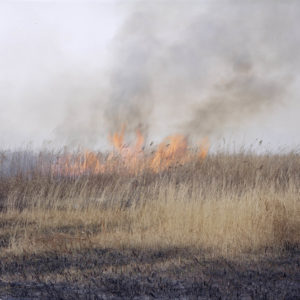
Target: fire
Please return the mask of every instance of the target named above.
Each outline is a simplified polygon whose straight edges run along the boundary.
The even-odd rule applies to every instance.
[[[200,159],[204,159],[206,157],[209,150],[210,145],[209,142],[208,138],[206,138],[202,140],[199,144],[198,151],[198,155]]]
[[[124,142],[125,126],[123,126],[120,133],[114,133],[109,139],[114,147],[115,152],[110,153],[108,160],[112,168],[109,169],[114,169],[114,165],[116,165],[120,171],[120,169],[124,169],[133,173],[137,174],[140,170],[142,166],[141,167],[142,158],[144,154],[143,149],[144,142],[144,138],[142,134],[139,129],[136,132],[136,140],[133,146],[127,146]]]
[[[155,153],[150,165],[152,170],[157,172],[168,168],[173,165],[178,164],[182,164],[188,159],[187,146],[187,141],[185,137],[181,135],[173,135],[175,136],[170,136],[165,139],[158,147],[157,151]]]
[[[123,125],[120,133],[117,132],[113,134],[110,138],[110,140],[112,144],[115,148],[117,150],[121,152],[124,146],[124,141],[125,129],[125,125]]]
[[[111,135],[109,139],[113,146],[114,150],[105,158],[101,155],[88,150],[75,154],[65,153],[59,156],[55,164],[52,165],[52,173],[56,175],[71,176],[75,176],[89,174],[99,174],[107,172],[123,171],[138,175],[141,171],[146,170],[157,173],[168,169],[175,166],[182,165],[194,160],[203,160],[207,155],[209,148],[209,143],[207,138],[201,141],[196,151],[193,151],[188,148],[188,141],[186,137],[178,134],[167,137],[158,145],[156,150],[151,153],[145,149],[145,139],[140,130],[136,130],[136,141],[129,146],[125,144],[125,126],[123,126],[120,132],[116,132]]]
[[[59,157],[56,163],[52,165],[52,173],[57,174],[55,175],[74,176],[88,174],[96,174],[100,173],[104,171],[104,166],[100,162],[100,160],[96,153],[87,150],[82,153],[75,154],[65,153]]]
[[[142,152],[142,148],[144,144],[144,138],[142,134],[139,129],[136,132],[136,141],[134,146],[126,146],[124,142],[125,128],[125,126],[123,126],[120,133],[114,133],[111,137],[110,135],[109,139],[117,152],[122,156],[128,159],[130,157],[134,155],[136,155]]]

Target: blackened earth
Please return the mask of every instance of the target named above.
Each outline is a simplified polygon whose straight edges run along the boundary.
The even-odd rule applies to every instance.
[[[215,259],[209,259],[205,256],[187,249],[167,249],[162,251],[130,249],[119,250],[107,249],[92,249],[60,254],[50,253],[6,257],[1,259],[0,268],[0,299],[245,299],[278,299],[293,300],[300,299],[300,252],[298,248],[286,252],[279,256],[266,256],[239,260]]]

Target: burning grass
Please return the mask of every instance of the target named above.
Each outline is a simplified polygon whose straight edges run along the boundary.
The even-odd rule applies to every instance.
[[[206,155],[198,149],[189,150],[186,139],[177,136],[174,141],[169,138],[152,153],[139,147],[124,147],[109,154],[89,152],[82,153],[14,152],[2,152],[0,175],[0,295],[18,298],[73,299],[100,299],[118,296],[121,300],[137,297],[178,298],[200,296],[204,299],[225,298],[234,299],[244,295],[254,298],[286,299],[299,294],[299,284],[300,198],[300,156],[296,153],[276,155],[259,155],[243,152],[234,154],[224,153]]]
[[[85,171],[79,172],[63,167],[54,171],[53,167],[66,158],[65,152],[59,155],[46,153],[11,153],[9,163],[2,162],[2,173],[0,181],[1,226],[0,233],[2,255],[14,254],[54,252],[63,253],[98,247],[120,249],[128,248],[149,249],[187,248],[197,251],[205,251],[211,255],[230,257],[252,253],[279,252],[297,247],[300,240],[300,155],[295,153],[276,155],[257,155],[249,153],[228,154],[224,153],[212,154],[205,157],[199,151],[187,152],[184,139],[179,138],[178,147],[172,149],[175,142],[159,146],[155,155],[144,155],[135,161],[135,173],[128,162],[133,163],[133,152],[126,149],[126,155],[121,150],[117,156],[105,155],[92,153],[82,166],[86,167]],[[157,153],[165,158],[161,160],[167,167],[152,169]],[[163,148],[171,149],[170,155],[166,157]],[[98,169],[101,160],[106,169]],[[187,154],[189,159],[182,158],[182,153]],[[2,153],[8,160],[9,153]]]

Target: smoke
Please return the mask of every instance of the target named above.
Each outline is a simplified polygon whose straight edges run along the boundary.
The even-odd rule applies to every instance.
[[[241,127],[245,124],[249,127],[267,122],[275,111],[288,105],[298,107],[300,47],[299,23],[300,1],[238,1],[234,0],[214,1],[174,1],[129,1],[116,4],[82,3],[49,3],[45,6],[38,3],[6,5],[0,12],[0,52],[1,56],[0,93],[0,134],[2,139],[28,140],[36,138],[54,140],[60,144],[81,145],[88,147],[103,146],[107,141],[108,134],[120,130],[124,124],[131,137],[137,128],[152,140],[157,140],[169,134],[181,133],[197,139],[204,137],[220,137]],[[274,131],[285,122],[272,119]],[[296,121],[288,126],[295,128]],[[297,108],[290,110],[295,114]]]
[[[300,5],[296,2],[285,3],[273,1],[241,1],[203,2],[199,4],[192,2],[186,3],[174,1],[165,3],[157,2],[147,5],[143,4],[130,7],[128,18],[115,39],[114,48],[114,64],[111,71],[111,94],[106,113],[109,130],[116,130],[126,123],[130,130],[142,125],[144,129],[159,132],[161,125],[192,136],[208,136],[221,135],[229,128],[239,126],[243,121],[265,112],[272,113],[272,108],[288,99],[289,86],[295,77],[299,61],[300,40],[297,33]]]
[[[124,125],[126,125],[128,132],[138,128],[144,131],[148,128],[149,124],[148,118],[152,111],[153,105],[153,72],[152,65],[156,64],[157,51],[159,51],[160,45],[156,37],[156,33],[154,29],[155,18],[151,12],[135,12],[124,25],[119,33],[115,38],[114,49],[114,58],[116,59],[112,67],[110,76],[111,84],[111,88],[110,97],[105,117],[110,131],[114,131],[118,130]]]

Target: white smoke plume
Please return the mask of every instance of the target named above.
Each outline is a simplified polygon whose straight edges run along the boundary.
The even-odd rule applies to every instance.
[[[117,12],[123,17],[114,21],[116,25],[106,53],[99,52],[96,36],[104,33],[99,28],[112,26],[104,12],[99,18],[102,6],[95,3],[82,4],[47,4],[48,10],[41,4],[16,6],[19,10],[14,21],[33,21],[25,36],[18,34],[14,24],[11,30],[1,41],[6,41],[6,48],[0,47],[0,54],[7,53],[9,59],[1,64],[10,70],[10,75],[0,74],[2,79],[1,104],[0,121],[3,132],[23,130],[26,126],[35,133],[36,128],[47,128],[51,138],[64,144],[93,146],[106,141],[109,133],[119,130],[124,123],[131,134],[138,128],[151,138],[178,132],[196,138],[207,137],[219,137],[262,115],[269,116],[278,106],[296,102],[300,92],[297,87],[300,58],[300,36],[298,32],[299,25],[300,5],[299,1],[245,1],[225,0],[221,1],[132,1],[114,4]],[[14,113],[15,120],[8,120],[5,110],[8,105]],[[58,20],[59,26],[51,21],[51,15],[59,10]],[[78,50],[74,56],[68,54],[74,48]],[[77,36],[81,37],[84,42],[78,44]],[[76,17],[77,28],[71,20]],[[105,69],[100,63],[105,60]],[[8,50],[11,46],[15,51]]]

